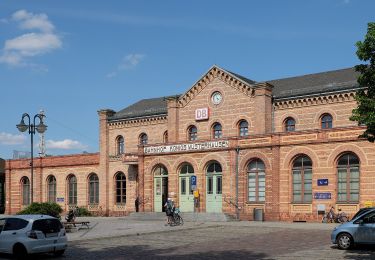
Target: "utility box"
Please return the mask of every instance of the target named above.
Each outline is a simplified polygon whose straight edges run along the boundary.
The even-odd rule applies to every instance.
[[[264,215],[263,208],[254,208],[253,217],[254,221],[264,221]]]

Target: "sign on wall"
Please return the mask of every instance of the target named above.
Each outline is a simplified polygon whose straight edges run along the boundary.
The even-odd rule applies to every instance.
[[[207,120],[209,117],[209,112],[208,108],[199,108],[201,109],[196,109],[195,112],[195,120],[199,121],[200,120]]]
[[[328,179],[318,179],[317,181],[317,185],[320,186],[327,186],[328,184]]]
[[[147,154],[159,154],[163,153],[184,152],[194,151],[213,150],[228,148],[229,146],[229,141],[225,140],[221,140],[223,141],[214,141],[206,142],[194,143],[180,144],[170,145],[154,146],[144,147],[144,153]]]
[[[331,193],[327,192],[316,192],[318,193],[314,193],[314,199],[331,199]]]
[[[63,203],[64,202],[64,198],[62,197],[57,197],[56,200],[57,203]]]

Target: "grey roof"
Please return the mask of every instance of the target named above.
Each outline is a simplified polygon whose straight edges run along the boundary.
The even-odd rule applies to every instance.
[[[273,94],[276,99],[292,98],[300,96],[320,94],[322,93],[342,91],[358,88],[357,78],[359,74],[352,68],[338,70],[287,78],[265,81],[274,86],[273,90]],[[147,99],[141,100],[134,104],[119,111],[109,118],[109,121],[115,120],[136,118],[161,115],[167,115],[167,103],[166,99],[173,97],[179,97],[179,95],[171,96]],[[227,71],[229,73],[243,81],[254,85],[256,82],[240,75]]]
[[[167,108],[166,97],[158,97],[160,98],[143,99],[132,105],[121,110],[116,113],[111,117],[107,118],[110,120],[127,119],[159,115],[166,115],[167,113]]]
[[[346,68],[348,69],[343,69],[331,71],[288,78],[266,81],[274,86],[273,90],[273,94],[275,98],[291,98],[299,96],[310,95],[331,92],[341,91],[356,88],[358,88],[357,78],[359,74],[355,72],[354,68]]]

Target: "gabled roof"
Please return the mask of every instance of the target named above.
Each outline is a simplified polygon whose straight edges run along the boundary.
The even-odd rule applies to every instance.
[[[357,78],[359,74],[352,68],[348,68],[337,70],[318,73],[275,80],[265,81],[273,86],[273,95],[275,99],[283,99],[299,97],[299,96],[314,95],[325,93],[343,91],[358,88]],[[152,116],[167,115],[167,98],[181,98],[189,92],[189,91],[181,95],[160,97],[159,98],[143,99],[134,104],[119,111],[112,116],[108,118],[109,121],[138,118]],[[252,80],[214,65],[206,72],[202,78],[208,74],[213,69],[217,69],[226,73],[248,85],[256,87],[256,82]]]
[[[300,96],[324,93],[331,92],[341,91],[356,88],[358,88],[357,79],[359,74],[352,68],[347,68],[338,70],[323,72],[319,73],[287,78],[267,81],[269,83],[274,86],[273,90],[273,94],[276,99],[281,98],[291,98]]]

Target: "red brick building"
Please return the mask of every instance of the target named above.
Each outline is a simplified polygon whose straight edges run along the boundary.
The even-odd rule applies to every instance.
[[[266,220],[292,220],[315,221],[321,219],[317,212],[327,210],[332,206],[353,214],[358,208],[375,201],[375,145],[357,137],[365,129],[348,119],[356,105],[354,96],[358,86],[356,81],[357,75],[352,68],[276,80],[257,82],[218,67],[214,66],[182,95],[142,100],[120,111],[99,110],[100,148],[99,154],[85,154],[39,158],[35,161],[34,188],[34,201],[58,201],[66,210],[71,205],[86,206],[90,211],[115,215],[124,215],[137,210],[149,212],[160,211],[167,197],[172,197],[183,212],[222,212],[252,220],[255,209],[262,209]],[[5,170],[6,212],[14,213],[28,203],[30,168],[27,160],[7,160]]]

